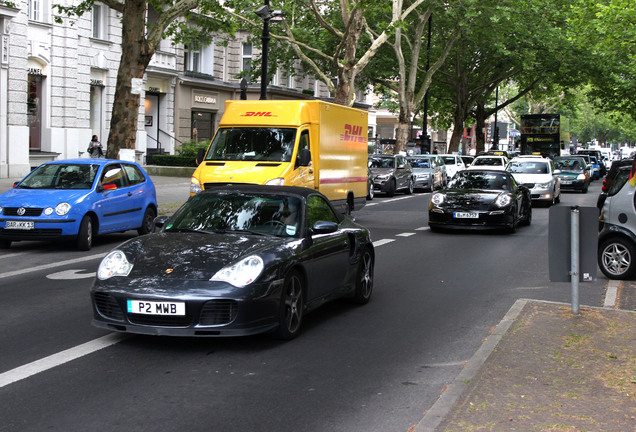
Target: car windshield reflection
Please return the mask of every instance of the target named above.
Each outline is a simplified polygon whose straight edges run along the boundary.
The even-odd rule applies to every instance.
[[[190,199],[174,216],[167,224],[165,230],[169,232],[193,232],[216,233],[239,232],[275,235],[275,236],[294,237],[299,232],[301,203],[299,198],[286,196],[262,196],[246,194],[200,194]]]
[[[510,190],[508,178],[505,174],[486,172],[464,171],[458,173],[451,181],[448,186],[449,189],[476,189],[499,190]]]
[[[46,164],[40,166],[24,179],[17,187],[20,189],[91,189],[98,169],[98,165],[84,164]]]

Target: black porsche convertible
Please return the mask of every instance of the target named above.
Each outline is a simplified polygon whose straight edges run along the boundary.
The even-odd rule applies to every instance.
[[[374,249],[367,229],[334,210],[327,198],[312,189],[293,187],[237,185],[207,190],[189,199],[172,217],[162,216],[156,219],[157,232],[129,240],[110,252],[101,262],[91,293],[95,326],[115,331],[145,334],[180,336],[237,336],[269,332],[282,339],[290,339],[298,335],[305,314],[330,300],[345,297],[360,305],[369,302],[373,289]]]
[[[446,189],[432,195],[429,207],[429,228],[434,231],[444,228],[477,229],[504,229],[514,232],[519,224],[530,225],[532,217],[532,208],[530,191],[527,187],[518,184],[509,172],[494,170],[467,170],[458,172]]]

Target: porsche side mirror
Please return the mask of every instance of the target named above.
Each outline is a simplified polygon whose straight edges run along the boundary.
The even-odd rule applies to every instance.
[[[163,228],[167,221],[169,220],[169,216],[163,215],[155,218],[153,222],[156,228]]]
[[[312,228],[312,234],[326,234],[336,232],[338,229],[338,224],[334,222],[322,221],[317,221]]]

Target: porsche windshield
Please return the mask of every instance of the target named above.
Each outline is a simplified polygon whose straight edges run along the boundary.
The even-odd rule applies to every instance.
[[[263,161],[290,162],[292,157],[296,135],[296,129],[292,128],[258,127],[237,127],[233,128],[221,128],[217,133],[204,160],[245,161]]]
[[[458,173],[448,185],[448,189],[473,189],[496,190],[510,190],[508,176],[504,173],[469,171],[464,171]]]
[[[300,221],[299,213],[301,204],[300,199],[295,197],[272,195],[230,194],[200,194],[190,199],[174,216],[166,226],[165,231],[189,231],[212,232],[242,231],[285,236],[295,236],[299,229]]]
[[[26,177],[17,187],[20,189],[91,189],[99,166],[91,164],[46,164],[40,166]]]

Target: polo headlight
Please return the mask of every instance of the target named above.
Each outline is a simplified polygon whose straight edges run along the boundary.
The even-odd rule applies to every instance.
[[[226,266],[217,272],[209,281],[217,281],[226,282],[236,287],[241,288],[255,281],[262,272],[264,267],[263,259],[256,255],[252,255],[243,259],[237,263]]]
[[[444,201],[444,195],[439,193],[435,193],[431,198],[431,202],[435,205],[437,206],[441,205]]]
[[[101,262],[98,269],[97,274],[98,279],[105,280],[115,276],[128,276],[133,267],[133,265],[128,261],[124,252],[120,250],[114,250],[107,254]]]
[[[500,208],[508,206],[511,202],[511,196],[507,194],[500,194],[495,200],[495,205]]]
[[[46,216],[50,216],[54,211],[55,210],[51,207],[47,207],[44,211],[44,213]]]
[[[69,203],[63,202],[59,204],[58,204],[55,209],[55,213],[59,216],[63,216],[67,214],[70,210],[71,209],[71,205]]]

